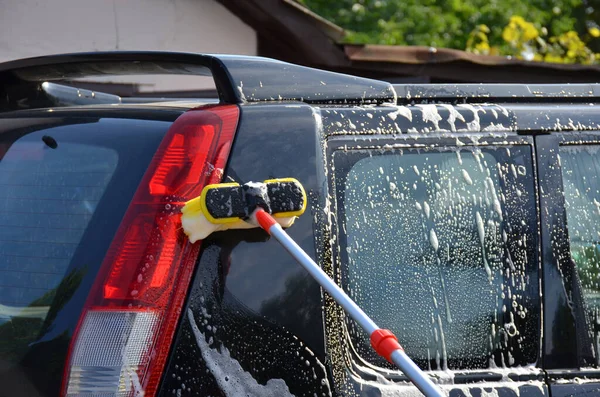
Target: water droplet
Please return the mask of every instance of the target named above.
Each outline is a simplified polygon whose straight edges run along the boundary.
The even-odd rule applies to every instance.
[[[462,170],[462,175],[465,182],[469,185],[473,185],[473,182],[467,170],[463,169]]]
[[[507,332],[509,336],[514,337],[517,333],[517,329],[514,323],[511,323],[513,322],[505,324],[506,333]]]
[[[437,252],[439,247],[439,243],[434,229],[431,229],[430,232],[430,242],[435,251]]]

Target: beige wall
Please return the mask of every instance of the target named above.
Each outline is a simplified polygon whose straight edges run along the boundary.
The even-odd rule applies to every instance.
[[[0,62],[26,57],[69,52],[111,50],[160,50],[257,55],[257,40],[255,31],[214,0],[0,0]]]

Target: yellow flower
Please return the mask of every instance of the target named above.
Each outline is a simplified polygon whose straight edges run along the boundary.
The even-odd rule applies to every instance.
[[[529,41],[534,39],[538,37],[539,36],[539,32],[538,31],[532,23],[526,23],[523,27],[523,35],[522,37],[523,41]]]
[[[488,36],[485,33],[481,32],[477,32],[474,37],[482,41],[486,41],[488,40]]]
[[[508,23],[510,24],[504,28],[502,35],[503,40],[510,43],[515,42],[518,38],[518,33],[516,28],[512,23]]]
[[[489,43],[485,41],[481,41],[483,42],[478,43],[475,47],[476,52],[482,54],[488,54],[490,49]]]
[[[592,36],[596,38],[600,37],[600,29],[596,27],[591,27],[593,28],[588,29],[588,31],[590,34]]]
[[[510,23],[514,23],[521,26],[526,23],[526,22],[523,17],[517,15],[510,17]]]
[[[505,41],[516,47],[521,47],[525,43],[535,39],[539,37],[539,32],[536,28],[533,23],[528,22],[522,17],[517,15],[510,18],[508,25],[504,28],[502,36]]]

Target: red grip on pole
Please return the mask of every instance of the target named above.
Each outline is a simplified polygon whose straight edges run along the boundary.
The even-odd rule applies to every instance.
[[[269,232],[270,228],[274,225],[277,224],[276,220],[269,214],[265,211],[261,209],[258,209],[255,214],[257,220],[259,224],[265,231]]]
[[[379,355],[383,357],[391,363],[391,355],[394,351],[399,349],[403,350],[396,337],[392,332],[386,329],[377,329],[371,334],[370,338],[372,347]]]

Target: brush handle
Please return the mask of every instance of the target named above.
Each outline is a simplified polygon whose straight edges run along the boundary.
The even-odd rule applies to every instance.
[[[395,364],[415,385],[426,397],[442,397],[446,395],[416,365],[406,354],[391,331],[380,329],[360,307],[331,279],[281,227],[272,216],[262,210],[257,210],[255,215],[260,226],[279,242],[342,307],[371,337],[371,344],[378,354]]]

